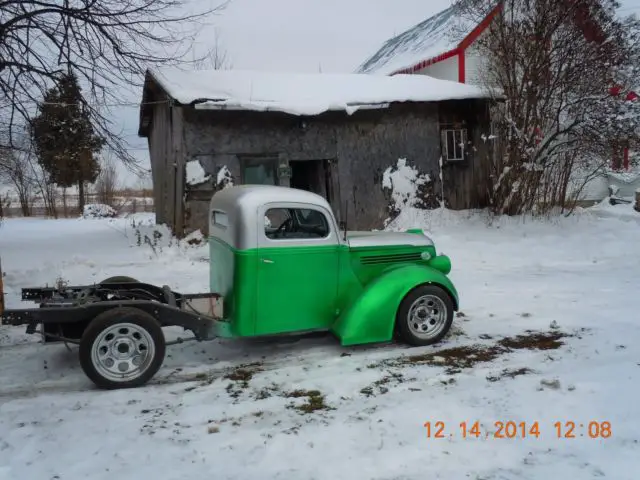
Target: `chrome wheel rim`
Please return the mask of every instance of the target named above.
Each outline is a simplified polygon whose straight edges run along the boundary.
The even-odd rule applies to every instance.
[[[123,382],[138,378],[148,369],[155,355],[155,345],[153,339],[147,330],[137,325],[129,323],[120,323],[112,326],[101,332],[93,343],[91,350],[92,363],[101,376],[111,381],[118,382]]]
[[[411,306],[407,316],[407,320],[409,328],[414,335],[421,339],[430,339],[439,335],[446,326],[447,318],[447,308],[443,300],[434,295],[424,295],[415,300]]]

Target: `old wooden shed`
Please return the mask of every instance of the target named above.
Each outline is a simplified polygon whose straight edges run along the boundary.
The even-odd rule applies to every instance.
[[[483,166],[491,154],[489,107],[489,97],[478,87],[423,76],[399,75],[392,77],[362,74],[294,74],[241,71],[205,71],[187,72],[170,69],[147,71],[140,112],[139,135],[148,139],[156,208],[156,222],[168,224],[179,237],[196,229],[207,232],[208,204],[214,192],[228,184],[276,184],[309,190],[323,195],[330,202],[339,221],[347,220],[350,229],[372,229],[381,227],[390,214],[391,191],[383,186],[384,172],[404,162],[418,170],[428,182],[420,188],[420,206],[427,208],[439,207],[441,200],[451,209],[482,207],[487,203],[481,180],[486,170]]]

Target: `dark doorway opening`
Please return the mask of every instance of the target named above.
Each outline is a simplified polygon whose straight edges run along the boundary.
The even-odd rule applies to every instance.
[[[325,160],[306,160],[304,161],[290,161],[291,174],[290,183],[290,187],[309,191],[320,195],[327,199],[329,188],[328,189],[327,167],[328,162]]]
[[[289,183],[290,187],[309,191],[320,195],[326,199],[331,206],[335,216],[340,222],[339,195],[338,180],[335,160],[321,159],[317,160],[290,160],[289,164],[291,171],[291,177]]]

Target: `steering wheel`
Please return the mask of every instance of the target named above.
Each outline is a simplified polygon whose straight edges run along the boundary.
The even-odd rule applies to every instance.
[[[292,218],[287,218],[276,230],[274,233],[274,236],[282,236],[287,229],[289,228],[292,223]]]

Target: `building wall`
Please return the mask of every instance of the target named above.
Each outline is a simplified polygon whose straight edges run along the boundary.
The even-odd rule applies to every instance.
[[[185,160],[184,145],[184,130],[182,122],[182,109],[162,102],[167,97],[161,97],[154,100],[158,103],[154,105],[148,140],[153,181],[156,223],[169,225],[177,232],[183,231],[184,224],[184,164]]]
[[[158,103],[154,105],[148,141],[153,182],[154,202],[157,223],[174,224],[174,210],[173,206],[175,197],[174,178],[175,174],[170,164],[172,160],[172,146],[170,112],[169,106],[158,98]]]
[[[465,83],[475,85],[483,86],[485,83],[486,60],[476,51],[472,49],[465,50]]]
[[[469,130],[469,138],[473,144],[468,161],[443,167],[444,189],[448,207],[456,209],[482,206],[482,195],[478,193],[479,163],[485,159],[489,146],[480,139],[488,122],[484,114],[485,104],[480,101],[459,101],[425,104],[396,104],[388,109],[361,110],[350,116],[343,112],[332,112],[315,117],[305,118],[274,112],[251,112],[196,110],[191,107],[170,107],[165,104],[155,105],[149,139],[149,144],[157,209],[157,222],[169,224],[179,236],[196,229],[207,231],[209,202],[218,187],[215,180],[222,166],[230,170],[234,184],[242,184],[241,164],[245,159],[268,158],[285,165],[296,161],[329,160],[330,187],[334,192],[332,206],[338,221],[347,219],[350,229],[370,229],[381,228],[385,219],[389,217],[390,193],[382,188],[383,172],[402,158],[433,180],[423,192],[426,207],[439,206],[442,189],[440,183],[440,128],[448,122],[462,120]],[[185,164],[197,159],[211,178],[199,185],[185,185]],[[286,177],[280,184],[287,185]]]
[[[478,43],[487,35],[484,31],[474,43],[469,46],[465,51],[465,83],[475,85],[484,85],[486,82],[486,70],[488,67],[487,59],[481,54],[478,47]]]
[[[429,174],[438,182],[440,147],[437,104],[423,104],[416,106],[397,105],[392,108],[360,111],[351,116],[338,112],[305,119],[273,112],[267,113],[190,110],[185,112],[185,140],[187,161],[197,158],[212,178],[212,182],[191,188],[187,195],[191,228],[203,228],[207,223],[208,202],[215,190],[214,183],[219,169],[226,165],[234,178],[234,183],[240,183],[240,159],[261,156],[276,158],[284,162],[325,159],[332,161],[332,177],[338,194],[333,206],[337,218],[344,219],[345,201],[349,204],[347,208],[349,228],[360,229],[380,228],[388,215],[389,195],[382,188],[382,176],[386,168],[396,165],[399,158],[406,158],[408,163],[416,165],[421,172]],[[441,191],[434,184],[434,191]]]
[[[494,153],[494,140],[489,139],[491,132],[489,103],[478,100],[463,102],[447,102],[442,105],[440,111],[440,124],[442,128],[467,129],[467,144],[465,148],[465,159],[461,161],[443,162],[443,177],[445,206],[452,209],[484,208],[488,206],[488,196],[486,179],[489,174],[489,166]]]
[[[386,169],[397,165],[398,159],[405,158],[423,174],[429,174],[433,181],[424,191],[426,207],[437,207],[440,201],[440,124],[453,117],[466,116],[471,129],[469,140],[478,144],[466,164],[444,169],[445,193],[450,208],[468,208],[484,201],[477,195],[475,177],[482,172],[473,165],[483,159],[489,146],[479,139],[483,132],[478,126],[485,120],[483,102],[460,101],[425,104],[397,104],[388,109],[363,110],[349,116],[339,111],[310,118],[304,118],[272,112],[237,112],[188,109],[184,111],[184,161],[198,160],[210,177],[210,181],[186,189],[186,208],[187,230],[200,229],[206,233],[209,202],[216,189],[217,173],[223,166],[230,170],[234,184],[242,184],[241,163],[244,159],[271,158],[283,163],[310,160],[330,160],[331,185],[336,193],[332,203],[334,213],[339,220],[347,219],[350,229],[380,229],[389,214],[390,196],[382,187],[383,174]]]
[[[433,64],[415,73],[425,75],[427,75],[436,78],[446,80],[455,81],[459,81],[459,64],[458,57],[457,55]]]

